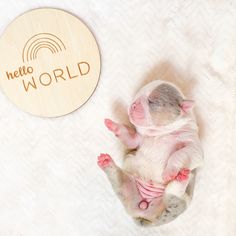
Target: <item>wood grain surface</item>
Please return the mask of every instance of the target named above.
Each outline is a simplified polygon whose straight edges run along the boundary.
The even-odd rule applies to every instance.
[[[9,99],[20,108],[25,111],[38,116],[49,117],[55,117],[67,114],[82,106],[90,97],[94,91],[98,82],[100,73],[100,56],[98,46],[93,35],[85,24],[76,17],[64,11],[50,8],[42,8],[30,11],[18,17],[7,27],[0,40],[0,84],[2,89]]]

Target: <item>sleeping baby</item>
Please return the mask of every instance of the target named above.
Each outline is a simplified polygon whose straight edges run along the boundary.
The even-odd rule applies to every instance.
[[[109,119],[105,119],[105,124],[108,129],[115,134],[128,149],[128,154],[124,157],[123,168],[118,167],[110,155],[106,154],[101,154],[98,158],[98,165],[106,174],[115,192],[121,201],[129,215],[140,225],[159,225],[167,223],[173,220],[185,210],[189,203],[194,182],[195,169],[201,165],[203,161],[203,155],[198,136],[198,128],[192,110],[195,101],[186,99],[180,90],[174,84],[160,80],[156,80],[141,88],[128,109],[129,120],[133,124],[135,129],[122,124],[119,124]]]

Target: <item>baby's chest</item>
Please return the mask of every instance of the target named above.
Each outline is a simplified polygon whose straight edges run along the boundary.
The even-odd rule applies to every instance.
[[[137,151],[135,155],[130,155],[125,159],[124,164],[124,169],[128,172],[133,175],[138,176],[147,181],[152,180],[158,182],[162,181],[162,173],[167,163],[169,158],[174,151],[177,150],[178,144],[179,146],[179,141],[175,139],[168,138],[158,139],[148,138],[143,140],[142,144]]]
[[[143,156],[150,157],[148,158],[163,159],[168,158],[168,157],[171,153],[177,149],[180,144],[180,142],[178,139],[171,137],[165,137],[157,139],[153,138],[147,138],[143,140],[142,144],[139,149],[137,154]]]

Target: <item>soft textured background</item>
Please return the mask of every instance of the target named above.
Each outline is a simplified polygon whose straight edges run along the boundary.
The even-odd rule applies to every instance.
[[[221,236],[236,235],[236,159],[235,150],[236,112],[235,108],[236,98],[236,1],[204,0],[200,1],[116,0],[43,0],[0,0],[0,33],[19,14],[36,7],[55,7],[66,10],[80,17],[93,31],[100,47],[102,59],[102,70],[100,82],[94,94],[87,104],[80,109],[64,117],[49,119],[36,118],[17,109],[4,95],[0,92],[0,236],[83,236],[116,236],[120,235],[131,236]],[[128,216],[114,194],[105,176],[96,165],[96,157],[101,152],[110,153],[119,164],[122,158],[122,147],[115,138],[104,128],[103,121],[104,117],[110,117],[118,121],[126,121],[125,109],[135,92],[146,82],[158,78],[174,81],[183,88],[188,95],[196,100],[195,109],[201,129],[201,138],[205,154],[205,165],[198,174],[194,197],[190,208],[173,223],[157,228],[147,229],[136,226]]]

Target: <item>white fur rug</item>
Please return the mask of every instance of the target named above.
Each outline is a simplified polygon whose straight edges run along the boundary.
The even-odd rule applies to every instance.
[[[236,1],[218,0],[181,1],[149,0],[62,0],[58,1],[50,0],[0,0],[0,33],[19,14],[36,7],[55,7],[67,10],[76,15],[86,22],[96,36],[102,54],[102,74],[96,92],[85,106],[69,115],[60,118],[48,119],[37,118],[21,111],[11,104],[4,95],[0,94],[0,236],[7,236],[117,236],[121,235],[130,236],[203,236],[234,236],[236,231],[236,154],[235,146],[236,133]],[[187,211],[172,223],[156,228],[143,228],[136,226],[126,214],[121,204],[113,192],[106,177],[97,166],[96,157],[101,152],[108,152],[120,164],[122,159],[122,145],[105,128],[102,120],[106,117],[122,122],[127,120],[126,107],[139,87],[156,78],[170,80],[180,86],[189,97],[196,100],[195,110],[201,129],[201,139],[205,155],[205,165],[198,174],[193,200]]]

